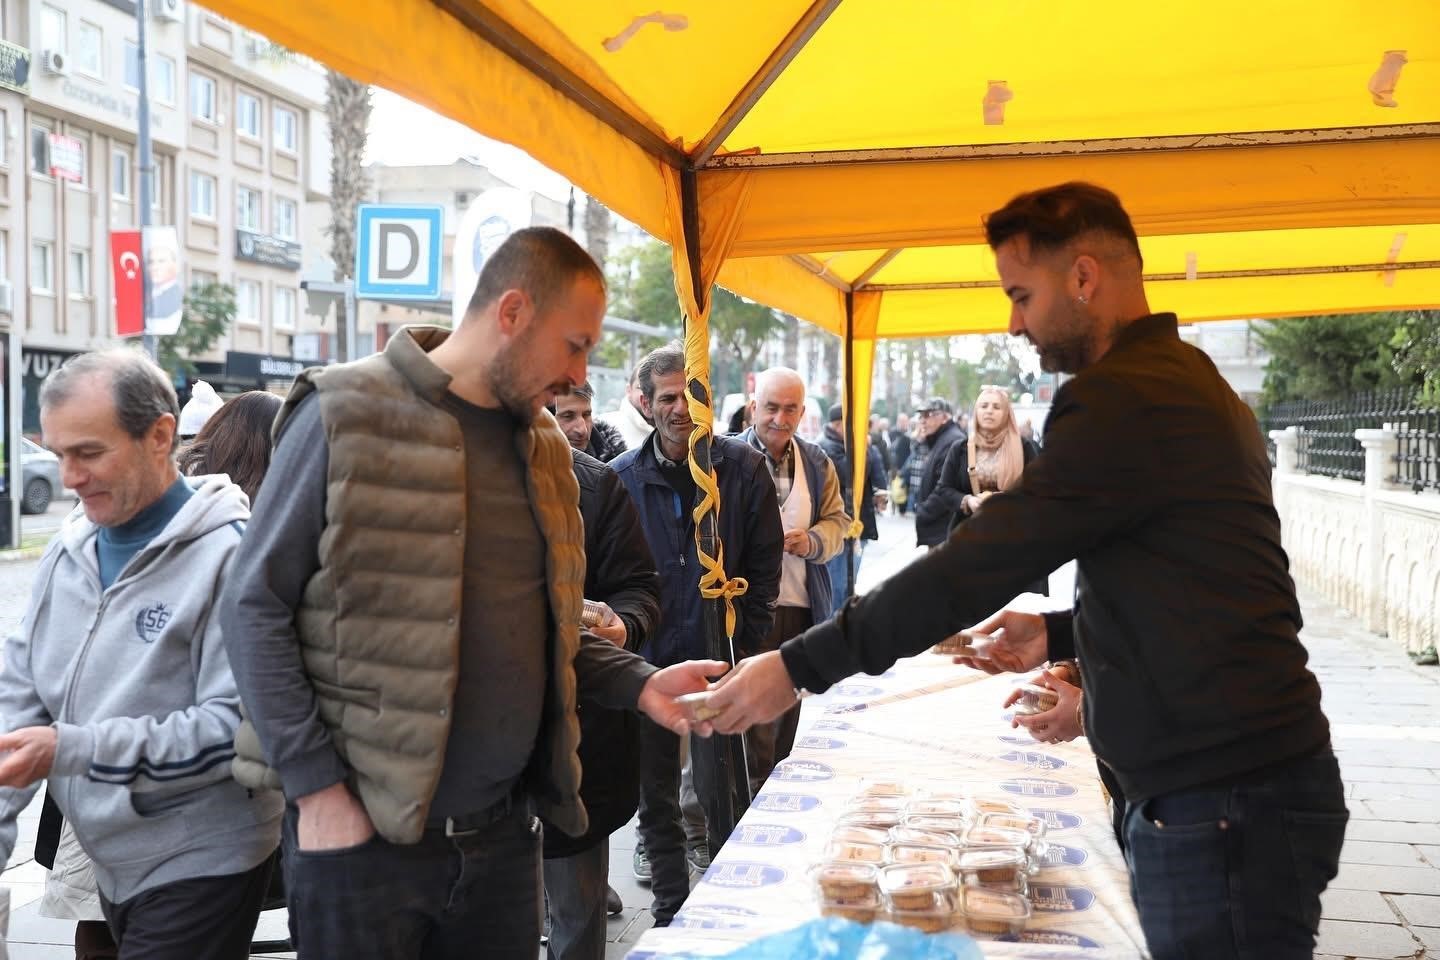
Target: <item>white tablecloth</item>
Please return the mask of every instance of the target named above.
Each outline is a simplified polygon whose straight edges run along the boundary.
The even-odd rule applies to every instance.
[[[778,767],[669,928],[648,930],[627,957],[642,960],[680,955],[717,956],[769,933],[788,929],[819,915],[806,871],[820,859],[836,818],[865,775],[895,775],[918,783],[927,779],[964,780],[973,792],[1017,798],[1049,822],[1047,866],[1032,880],[1031,895],[1035,912],[1025,933],[1016,938],[979,938],[986,957],[1080,958],[1144,958],[1144,940],[1129,893],[1128,874],[1112,833],[1093,758],[1085,741],[1056,745],[1037,744],[1023,729],[1012,729],[1001,705],[1017,677],[990,677],[953,665],[949,658],[928,654],[900,662],[882,677],[859,676],[804,704],[800,735],[790,759]]]

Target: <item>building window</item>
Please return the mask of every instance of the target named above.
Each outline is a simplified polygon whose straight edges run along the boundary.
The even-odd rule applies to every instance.
[[[217,284],[219,279],[217,274],[210,271],[196,269],[191,271],[191,288],[201,288]]]
[[[152,81],[152,88],[149,92],[155,100],[165,105],[174,106],[176,102],[176,64],[173,58],[158,54],[153,60]]]
[[[112,153],[112,195],[118,199],[129,200],[132,195],[131,172],[131,159],[127,150],[115,149]]]
[[[274,111],[275,144],[279,149],[293,153],[298,152],[298,117],[294,111],[277,106]]]
[[[297,299],[295,290],[289,288],[277,287],[274,292],[274,304],[273,327],[277,329],[293,330],[295,325]]]
[[[242,186],[237,188],[237,227],[258,232],[263,230],[261,209],[262,195],[259,191]]]
[[[138,91],[140,74],[139,65],[139,52],[137,43],[127,39],[124,44],[124,72],[123,83],[126,88],[133,91]]]
[[[217,93],[215,80],[203,74],[192,72],[189,79],[189,89],[191,112],[192,117],[211,123],[217,122]]]
[[[90,142],[88,136],[77,136],[73,129],[66,135],[78,144],[78,167],[74,169],[79,175],[78,179],[66,180],[71,186],[83,189],[88,188],[89,182],[89,148]]]
[[[67,21],[65,12],[47,4],[42,4],[40,18],[42,52],[58,51],[64,53],[67,49]]]
[[[0,167],[9,167],[8,155],[9,139],[9,119],[8,112],[4,110],[0,110]]]
[[[261,310],[262,288],[258,281],[243,279],[239,279],[236,286],[236,317],[238,322],[251,325],[259,325],[261,320]]]
[[[33,292],[45,294],[53,293],[53,246],[48,242],[34,242],[32,246],[31,267],[31,287]]]
[[[238,132],[246,136],[257,140],[261,138],[261,103],[258,97],[243,91],[238,91],[236,95],[236,128]]]
[[[8,281],[10,277],[8,269],[8,257],[9,235],[7,230],[0,230],[0,281]]]
[[[215,195],[216,191],[216,181],[214,177],[193,170],[190,174],[190,213],[193,217],[213,221],[216,217]]]
[[[276,197],[274,211],[274,235],[282,239],[293,240],[298,239],[298,204],[294,201],[286,198]]]
[[[31,167],[32,174],[46,177],[50,176],[49,128],[32,124],[30,141]]]
[[[73,298],[88,298],[91,293],[91,285],[88,250],[73,249],[69,252],[67,276],[67,293]]]
[[[78,71],[91,77],[104,79],[103,55],[104,37],[101,28],[91,23],[81,21],[78,26],[75,56],[75,64]]]

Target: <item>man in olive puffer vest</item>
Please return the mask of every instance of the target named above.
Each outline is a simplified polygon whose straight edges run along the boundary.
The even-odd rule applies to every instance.
[[[248,718],[236,738],[235,776],[248,787],[283,787],[288,803],[282,834],[292,936],[300,958],[388,959],[534,956],[539,937],[540,816],[566,833],[584,834],[588,819],[579,798],[577,694],[606,707],[637,709],[678,732],[687,728],[674,696],[701,689],[725,664],[697,661],[661,671],[580,628],[586,558],[569,444],[544,406],[585,380],[587,355],[599,336],[605,308],[604,275],[585,251],[559,230],[532,227],[513,234],[485,263],[462,325],[452,334],[435,328],[405,327],[375,357],[302,373],[276,423],[277,449],[222,603],[226,641]]]

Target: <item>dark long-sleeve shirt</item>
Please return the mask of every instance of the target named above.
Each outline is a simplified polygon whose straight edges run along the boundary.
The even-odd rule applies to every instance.
[[[994,496],[943,545],[838,615],[781,647],[794,683],[816,692],[859,670],[875,673],[1000,609],[1028,583],[1073,558],[1078,561],[1076,609],[1069,638],[1062,618],[1050,618],[1053,655],[1072,645],[1086,667],[1086,733],[1131,800],[1234,778],[1319,748],[1329,740],[1328,724],[1320,708],[1320,690],[1297,636],[1302,620],[1272,500],[1269,462],[1255,419],[1202,352],[1180,341],[1173,314],[1141,318],[1120,333],[1108,354],[1059,390],[1045,430],[1047,442],[1014,491]]]

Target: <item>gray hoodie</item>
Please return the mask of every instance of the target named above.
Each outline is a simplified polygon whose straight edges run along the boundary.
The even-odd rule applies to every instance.
[[[41,560],[20,632],[6,641],[0,683],[0,729],[54,724],[58,735],[49,789],[94,864],[100,891],[110,902],[121,903],[146,890],[178,880],[241,873],[259,864],[277,847],[283,800],[278,793],[253,795],[230,778],[234,734],[240,722],[239,698],[213,608],[249,510],[244,493],[222,476],[188,479],[195,493],[161,532],[131,559],[108,590],[101,591],[96,550],[97,527],[78,509],[69,516]],[[0,853],[7,861],[16,841],[16,818],[39,784],[21,790],[0,788]]]

